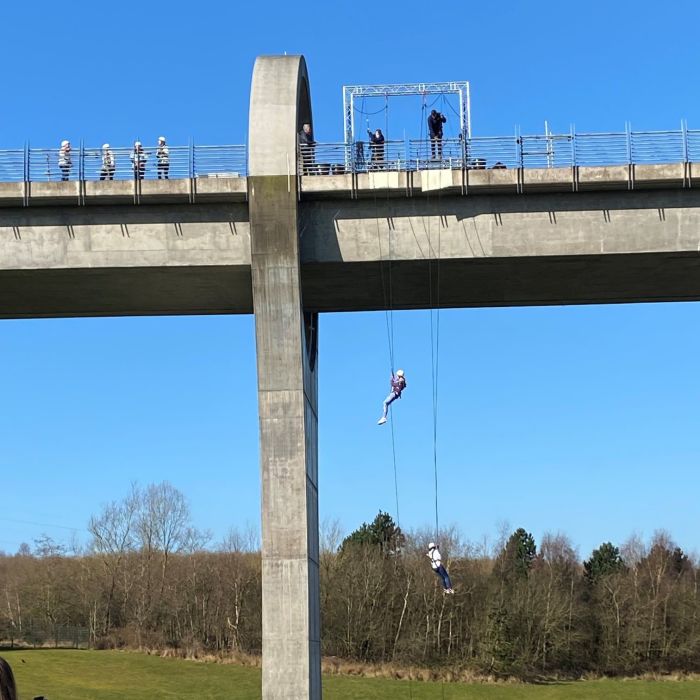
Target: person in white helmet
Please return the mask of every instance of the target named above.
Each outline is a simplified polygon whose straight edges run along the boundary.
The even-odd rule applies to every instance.
[[[166,140],[164,136],[160,136],[158,139],[158,145],[156,150],[157,174],[158,179],[169,179],[169,167],[170,163],[169,156],[169,149],[166,144]]]
[[[432,568],[436,574],[440,577],[446,594],[454,594],[449,575],[443,564],[442,565],[441,555],[437,546],[433,541],[429,545],[429,549],[427,555],[430,559]]]
[[[135,141],[133,150],[130,156],[134,173],[134,177],[139,180],[144,178],[147,156],[143,149],[142,145],[140,141]]]
[[[102,157],[101,155],[102,165],[100,175],[100,180],[113,180],[115,171],[115,161],[114,156],[109,144],[105,143],[102,147]]]
[[[60,150],[59,148],[58,163],[59,168],[61,171],[61,178],[63,182],[69,180],[72,165],[71,150],[71,143],[67,140],[62,140]]]
[[[395,375],[392,371],[392,373],[390,381],[391,391],[384,401],[383,406],[383,412],[382,417],[378,420],[378,425],[386,424],[389,407],[396,399],[400,399],[403,391],[407,385],[403,369],[398,369]]]

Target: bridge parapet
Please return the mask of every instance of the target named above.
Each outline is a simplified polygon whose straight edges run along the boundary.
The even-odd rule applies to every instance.
[[[387,197],[396,198],[429,196],[447,194],[476,195],[628,190],[651,189],[684,189],[700,186],[700,163],[667,163],[549,168],[472,170],[443,168],[414,171],[379,170],[360,173],[297,176],[301,200]],[[165,203],[246,202],[248,194],[248,181],[246,177],[222,177],[196,179],[44,182],[0,182],[0,208],[42,205],[76,206],[105,205],[132,205]]]

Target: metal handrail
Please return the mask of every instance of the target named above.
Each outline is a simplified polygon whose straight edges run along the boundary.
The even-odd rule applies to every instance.
[[[142,147],[137,153],[133,147],[111,147],[107,149],[93,147],[73,146],[68,153],[58,148],[36,148],[27,146],[23,149],[0,150],[0,182],[34,182],[154,179],[175,179],[217,177],[238,177],[247,175],[247,150],[245,145],[220,145],[214,146],[190,144],[186,146],[168,146],[167,154],[159,150],[157,146]]]
[[[600,133],[542,134],[499,136],[479,136],[463,139],[387,141],[383,144],[371,144],[367,139],[353,143],[317,143],[299,149],[297,166],[299,174],[312,176],[379,171],[401,171],[437,168],[483,169],[488,168],[509,168],[514,169],[688,163],[700,163],[700,130],[690,130],[684,125],[680,130],[654,131],[627,131]],[[147,146],[136,156],[133,147],[111,147],[108,154],[101,148],[79,146],[72,148],[69,157],[58,148],[37,148],[26,146],[22,149],[0,150],[0,182],[29,182],[117,180],[166,178],[172,179],[245,176],[247,172],[247,150],[245,145],[190,145],[170,147],[166,163],[156,147]]]

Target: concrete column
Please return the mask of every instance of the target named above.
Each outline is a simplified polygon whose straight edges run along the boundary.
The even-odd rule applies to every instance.
[[[249,123],[249,210],[251,233],[252,283],[256,330],[262,485],[263,700],[321,699],[320,650],[320,605],[318,551],[316,315],[304,314],[301,295],[296,164],[296,136],[304,122],[312,122],[307,73],[303,56],[257,58],[253,74]]]

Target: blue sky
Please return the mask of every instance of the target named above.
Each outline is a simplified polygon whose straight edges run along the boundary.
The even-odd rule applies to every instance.
[[[341,85],[470,79],[474,134],[540,131],[546,118],[554,130],[621,130],[627,120],[637,129],[672,129],[687,117],[690,128],[700,128],[699,55],[682,30],[700,23],[700,7],[691,2],[649,3],[589,1],[585,9],[556,2],[456,3],[353,7],[326,2],[247,4],[224,2],[124,2],[109,7],[91,2],[14,4],[0,8],[6,61],[0,117],[0,147],[53,146],[65,137],[91,145],[127,145],[137,136],[148,144],[163,132],[171,143],[244,143],[251,68],[258,53],[305,53],[310,69],[317,139],[342,139]],[[697,526],[699,305],[693,304],[451,310],[441,312],[438,445],[441,523],[456,523],[470,540],[495,535],[500,523],[526,527],[539,539],[546,530],[567,532],[584,556],[602,541],[665,528],[688,550],[700,549]],[[45,532],[65,542],[101,504],[125,494],[132,479],[143,484],[168,479],[188,496],[196,524],[222,538],[228,527],[259,523],[259,486],[253,317],[175,317],[0,321],[0,379],[4,400],[0,430],[0,471],[3,476],[0,548],[9,551]],[[326,315],[321,319],[320,394],[321,513],[351,529],[381,509],[395,511],[389,431],[375,426],[387,382],[388,353],[383,314]],[[433,519],[432,404],[429,313],[395,313],[397,363],[405,368],[410,386],[396,410],[401,525],[408,528],[430,525]],[[391,132],[420,130],[420,118],[398,107]]]

